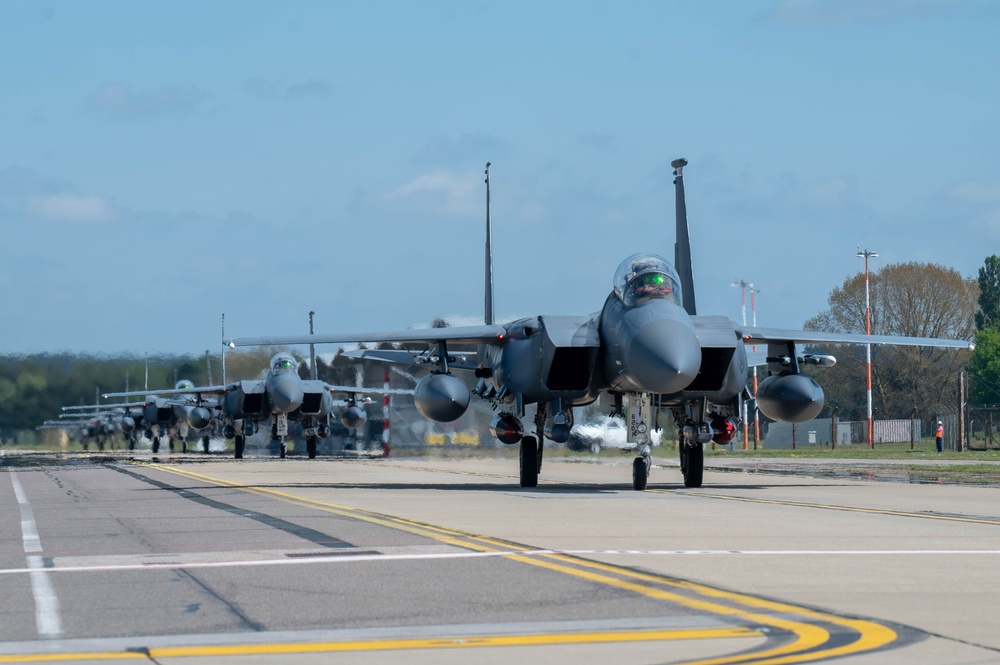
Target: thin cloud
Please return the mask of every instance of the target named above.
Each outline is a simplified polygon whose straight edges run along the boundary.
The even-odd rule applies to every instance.
[[[320,78],[314,78],[293,82],[288,82],[278,79],[269,79],[254,77],[244,81],[244,87],[248,93],[263,98],[289,101],[332,96],[336,91],[334,85],[328,80]]]
[[[484,165],[486,161],[494,161],[508,153],[510,145],[501,139],[487,134],[464,134],[456,138],[445,136],[431,136],[414,153],[412,159],[414,163],[427,164],[454,167],[478,162]]]
[[[45,219],[64,221],[108,221],[114,219],[116,215],[112,207],[103,198],[95,196],[83,196],[68,194],[60,194],[48,196],[34,197],[29,200],[28,209],[33,215]]]
[[[601,153],[606,153],[611,152],[617,149],[617,139],[613,134],[599,133],[594,132],[584,134],[577,138],[576,145]]]
[[[86,101],[87,105],[92,108],[119,118],[138,119],[160,115],[171,115],[194,111],[208,99],[206,94],[194,88],[182,89],[168,87],[146,92],[135,91],[130,86],[119,84],[106,84],[91,94]]]
[[[958,201],[965,203],[977,203],[996,204],[1000,203],[1000,181],[986,182],[976,181],[957,182],[951,189],[951,195]]]
[[[392,199],[406,202],[422,209],[441,214],[466,217],[478,214],[482,209],[480,179],[471,177],[466,172],[461,175],[446,171],[434,171],[419,176],[400,186],[391,195]]]
[[[943,15],[954,12],[972,4],[962,0],[781,0],[761,16],[763,20],[796,25],[815,25],[884,22],[892,22]]]

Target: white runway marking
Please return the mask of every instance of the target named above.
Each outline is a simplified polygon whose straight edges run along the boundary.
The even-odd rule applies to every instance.
[[[42,548],[31,508],[16,473],[11,471],[10,476],[16,498],[20,507],[22,535],[28,567],[21,572],[29,572],[36,609],[36,624],[39,636],[52,637],[61,635],[63,631],[59,610],[59,603],[43,560],[37,553],[42,552]]]
[[[693,555],[712,556],[730,555],[759,556],[876,556],[949,555],[977,555],[995,556],[1000,555],[1000,550],[506,550],[491,552],[468,552],[405,554],[343,554],[328,556],[321,555],[298,558],[267,558],[247,560],[207,561],[181,561],[103,565],[66,566],[43,569],[45,573],[111,572],[133,570],[155,570],[246,567],[284,565],[302,565],[324,563],[346,563],[459,559],[516,556],[532,557],[558,555],[575,556],[601,556],[610,555],[633,556],[689,556]],[[0,575],[31,573],[37,572],[29,564],[28,568],[0,569]]]

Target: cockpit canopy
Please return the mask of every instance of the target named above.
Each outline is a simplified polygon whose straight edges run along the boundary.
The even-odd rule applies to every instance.
[[[192,389],[196,386],[189,380],[179,380],[175,385],[175,389]]]
[[[297,367],[298,363],[290,353],[278,353],[271,359],[270,364],[272,373],[276,374],[294,371]]]
[[[676,270],[661,257],[653,254],[636,254],[625,259],[617,269],[614,279],[614,292],[626,306],[637,306],[654,299],[681,304],[680,281]]]

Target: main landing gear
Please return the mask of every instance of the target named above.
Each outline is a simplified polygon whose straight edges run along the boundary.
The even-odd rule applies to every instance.
[[[696,442],[685,441],[683,437],[679,443],[680,459],[680,465],[685,487],[692,488],[697,488],[702,486],[703,479],[704,459],[704,451],[703,444]]]
[[[520,451],[520,486],[528,488],[536,487],[538,482],[538,476],[541,466],[542,448],[534,436],[525,436],[521,438]]]

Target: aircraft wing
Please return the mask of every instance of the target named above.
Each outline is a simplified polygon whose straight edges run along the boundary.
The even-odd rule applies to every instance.
[[[111,393],[106,393],[102,394],[103,398],[118,397],[129,397],[133,396],[156,397],[178,395],[224,394],[231,386],[219,385],[210,386],[152,391],[142,391]],[[108,405],[111,406],[121,406],[119,405]]]
[[[281,346],[286,345],[367,342],[433,343],[442,341],[461,343],[478,343],[501,345],[507,341],[507,331],[503,326],[495,325],[470,326],[419,329],[391,332],[376,332],[345,334],[313,335],[298,335],[232,338],[228,343],[230,347],[245,346]]]
[[[332,392],[378,394],[405,394],[412,395],[415,391],[411,389],[389,388],[389,389],[373,387],[357,387],[347,386],[327,385],[327,388]]]
[[[420,364],[422,357],[420,352],[398,349],[358,349],[343,352],[343,356],[347,357],[410,365],[415,364]],[[449,367],[464,369],[476,369],[477,352],[470,352],[460,351],[456,352],[448,351]]]
[[[777,328],[746,327],[738,329],[744,342],[748,344],[781,343],[790,342],[812,344],[826,343],[835,344],[873,344],[919,346],[928,346],[942,348],[975,349],[975,344],[969,341],[952,339],[883,335],[872,335],[818,331],[775,329]]]
[[[145,402],[128,402],[124,403],[109,403],[94,405],[66,406],[61,407],[61,411],[82,410],[111,410],[121,408],[136,407],[145,406]]]

